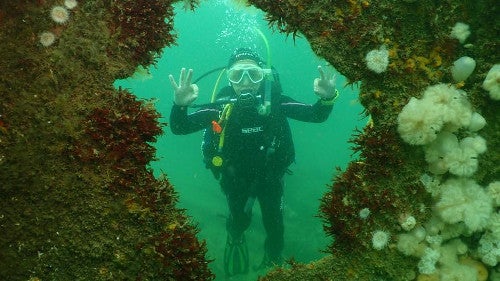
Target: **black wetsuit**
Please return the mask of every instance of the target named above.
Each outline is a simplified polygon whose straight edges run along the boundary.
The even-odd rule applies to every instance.
[[[308,122],[320,123],[326,120],[333,108],[332,104],[326,105],[320,100],[312,105],[298,102],[287,96],[279,94],[279,87],[273,87],[273,97],[271,115],[259,115],[255,107],[241,108],[235,105],[225,126],[225,137],[222,152],[223,163],[220,180],[220,184],[227,199],[230,214],[227,220],[227,231],[234,237],[240,237],[250,224],[252,206],[255,199],[259,201],[267,237],[265,243],[265,252],[272,261],[280,259],[284,244],[283,237],[284,232],[282,211],[283,207],[283,176],[289,165],[294,161],[295,153],[290,129],[287,118]],[[170,121],[170,128],[174,134],[187,134],[211,127],[211,122],[219,120],[222,110],[221,106],[207,106],[188,115],[186,107],[174,105],[171,110]],[[234,90],[230,87],[225,87],[218,96],[235,96]]]

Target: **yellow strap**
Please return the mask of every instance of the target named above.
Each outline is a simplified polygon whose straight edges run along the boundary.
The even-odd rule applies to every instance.
[[[325,100],[321,99],[321,104],[324,105],[333,105],[338,97],[339,96],[339,92],[336,88],[335,90],[335,96],[330,100]]]
[[[225,133],[227,122],[228,119],[231,113],[233,106],[233,104],[227,104],[224,108],[223,112],[220,119],[219,123],[220,125],[222,121],[223,123],[223,129],[220,135],[219,139],[219,143],[218,147],[219,151],[221,151],[223,147],[224,143]]]
[[[233,105],[231,104],[226,104],[224,107],[219,120],[218,123],[221,124],[227,119],[228,115],[228,111],[229,111],[231,106]]]

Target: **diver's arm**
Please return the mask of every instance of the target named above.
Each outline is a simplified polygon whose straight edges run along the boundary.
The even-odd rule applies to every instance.
[[[281,112],[287,117],[300,121],[318,123],[323,122],[327,119],[331,112],[333,108],[333,102],[320,99],[314,104],[306,104],[295,100],[287,96],[283,95],[281,97],[281,105],[280,103]]]
[[[182,135],[192,133],[207,128],[211,124],[212,120],[217,120],[220,111],[215,108],[203,108],[196,111],[190,114],[187,113],[187,106],[179,106],[174,103],[171,110],[170,116],[170,120],[169,124],[172,132],[177,135]]]
[[[314,79],[313,84],[314,93],[320,98],[316,103],[311,105],[298,102],[286,96],[282,96],[281,101],[281,109],[285,116],[298,120],[308,122],[316,122],[314,123],[324,122],[328,117],[332,110],[335,100],[339,94],[335,87],[336,77],[335,75],[326,75],[321,66],[318,66],[318,70],[320,75],[319,78]]]
[[[169,123],[171,130],[174,134],[187,134],[195,132],[207,127],[218,115],[218,110],[214,108],[202,108],[191,114],[187,114],[188,107],[198,96],[198,88],[196,84],[192,84],[191,81],[193,70],[189,69],[186,74],[186,69],[182,67],[180,74],[179,82],[177,83],[172,75],[168,75],[174,92],[174,103],[171,110],[170,119],[170,123]]]

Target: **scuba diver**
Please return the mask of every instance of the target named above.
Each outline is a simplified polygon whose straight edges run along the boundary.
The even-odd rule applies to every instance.
[[[320,66],[318,66],[320,77],[315,79],[313,85],[314,92],[319,98],[315,104],[305,104],[283,95],[276,70],[267,68],[263,60],[250,48],[239,48],[232,53],[225,69],[230,84],[221,89],[215,99],[210,104],[196,105],[192,103],[197,99],[199,90],[196,84],[192,82],[193,69],[182,68],[178,83],[171,74],[169,78],[174,92],[174,101],[170,116],[170,129],[176,135],[188,134],[205,129],[203,145],[204,161],[219,181],[222,190],[226,197],[229,210],[229,215],[226,222],[227,239],[224,257],[224,267],[227,277],[248,272],[249,266],[248,249],[245,240],[244,232],[250,225],[254,201],[258,200],[261,209],[263,224],[267,235],[264,242],[264,258],[255,270],[283,263],[282,253],[284,246],[283,203],[283,178],[295,156],[293,141],[287,118],[308,122],[319,123],[325,121],[331,113],[338,92],[335,87],[335,76],[326,75]],[[195,112],[188,113],[189,107],[200,107]]]

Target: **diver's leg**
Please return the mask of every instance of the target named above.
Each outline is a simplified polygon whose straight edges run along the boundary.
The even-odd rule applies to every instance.
[[[249,195],[248,183],[240,177],[238,177],[226,174],[221,177],[221,186],[226,196],[229,210],[229,215],[226,221],[226,226],[228,234],[224,254],[224,268],[226,276],[229,277],[233,276],[237,274],[248,273],[249,261],[248,249],[245,241],[244,232],[250,225],[251,217],[251,208],[248,208],[249,204],[252,200]]]
[[[228,174],[223,174],[220,183],[226,198],[229,210],[229,214],[226,223],[226,227],[229,234],[235,239],[239,239],[245,230],[249,227],[251,219],[251,209],[249,210],[244,209],[249,199],[248,183],[242,178]]]
[[[283,212],[283,181],[282,177],[274,177],[272,178],[268,178],[259,189],[258,196],[262,214],[263,223],[267,236],[264,244],[265,254],[262,266],[268,266],[274,264],[282,264],[282,253],[284,246],[284,235]]]

